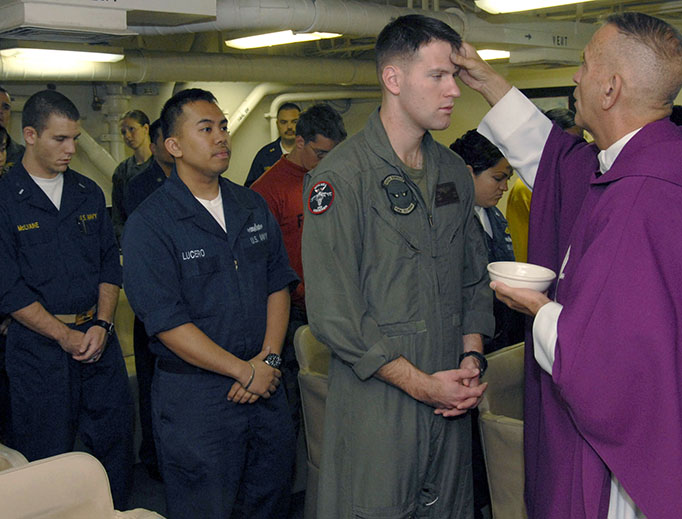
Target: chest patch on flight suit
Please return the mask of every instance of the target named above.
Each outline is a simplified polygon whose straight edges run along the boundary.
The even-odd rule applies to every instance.
[[[435,202],[435,206],[438,207],[454,203],[459,202],[459,197],[457,191],[456,186],[454,182],[449,182],[445,183],[436,185]]]
[[[382,185],[386,192],[393,211],[399,214],[405,215],[409,214],[414,210],[416,206],[413,193],[403,178],[399,175],[389,175],[382,180]]]
[[[331,205],[335,196],[334,190],[331,184],[327,182],[318,182],[312,187],[309,195],[308,206],[311,213],[317,215],[324,213]]]

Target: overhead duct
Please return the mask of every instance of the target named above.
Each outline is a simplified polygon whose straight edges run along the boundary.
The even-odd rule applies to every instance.
[[[214,19],[216,12],[216,0],[193,0],[189,2],[182,0],[116,0],[112,1],[92,0],[0,0],[0,38],[48,41],[92,43],[104,43],[116,36],[135,34],[128,30],[128,22],[144,23],[153,18],[156,24],[183,24]]]
[[[57,63],[40,67],[31,67],[14,58],[0,57],[0,81],[89,81],[138,83],[145,82],[228,81],[264,82],[272,79],[274,69],[279,82],[299,84],[377,85],[376,70],[373,61],[258,56],[252,55],[247,57],[224,54],[188,54],[142,51],[126,51],[125,60],[114,63],[84,63],[66,70]],[[315,74],[301,74],[305,70],[314,70]]]
[[[240,0],[217,0],[216,20],[212,22],[187,24],[173,27],[145,26],[129,26],[132,30],[143,35],[156,35],[221,31],[258,31],[265,32],[289,29],[295,32],[333,32],[347,35],[376,37],[384,26],[392,20],[402,15],[420,13],[439,19],[452,27],[460,33],[464,32],[467,17],[459,10],[437,11],[428,11],[350,0],[254,0],[247,2]]]

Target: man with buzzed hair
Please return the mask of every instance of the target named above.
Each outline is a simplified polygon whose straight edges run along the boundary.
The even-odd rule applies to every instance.
[[[495,283],[496,295],[512,307],[535,317],[526,350],[525,435],[526,503],[530,519],[678,518],[682,509],[682,426],[680,334],[682,327],[682,294],[678,288],[682,269],[682,247],[676,237],[682,225],[682,133],[669,119],[673,102],[682,87],[682,35],[661,19],[638,13],[610,15],[585,48],[583,63],[575,75],[576,123],[591,132],[595,141],[591,146],[554,125],[466,45],[463,54],[452,58],[463,70],[460,77],[493,105],[478,129],[501,148],[533,191],[528,260],[555,270],[559,276],[548,295]]]
[[[123,241],[125,287],[132,307],[151,337],[150,348],[158,358],[152,388],[152,418],[159,462],[166,490],[167,511],[169,519],[220,518],[239,517],[269,519],[287,514],[296,445],[285,394],[279,384],[278,360],[287,326],[290,300],[289,289],[298,279],[288,264],[280,230],[261,196],[220,176],[229,166],[231,151],[227,120],[210,91],[190,89],[179,92],[165,103],[161,116],[166,148],[176,162],[170,178],[137,208],[127,221]]]
[[[448,128],[456,96],[461,95],[455,80],[457,69],[450,57],[461,45],[461,37],[444,22],[419,15],[408,15],[391,22],[381,31],[376,44],[377,71],[382,88],[382,106],[372,114],[363,130],[332,150],[306,178],[304,190],[305,214],[302,247],[308,316],[313,334],[332,349],[318,500],[318,518],[394,517],[472,518],[474,514],[471,460],[471,422],[467,411],[478,404],[486,385],[478,380],[486,368],[481,334],[493,336],[492,299],[485,267],[487,254],[473,210],[474,199],[473,180],[462,159],[433,139],[428,131]]]
[[[120,259],[103,193],[94,182],[69,168],[80,132],[79,113],[74,104],[60,92],[45,90],[32,95],[25,104],[22,116],[23,135],[27,146],[22,160],[0,179],[0,304],[0,313],[10,314],[13,320],[7,332],[6,368],[9,376],[12,413],[13,445],[31,461],[71,451],[78,432],[83,443],[102,463],[107,471],[116,508],[125,509],[132,480],[132,429],[133,409],[124,362],[113,323],[121,282]]]

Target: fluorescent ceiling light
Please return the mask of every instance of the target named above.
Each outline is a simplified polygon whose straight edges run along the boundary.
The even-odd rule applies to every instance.
[[[33,62],[44,62],[54,64],[74,63],[83,62],[105,62],[112,63],[122,60],[125,56],[121,53],[97,52],[64,50],[22,47],[14,47],[0,50],[0,54],[4,57],[13,57],[21,60]]]
[[[507,59],[511,56],[509,51],[490,49],[482,49],[476,51],[482,59],[487,61],[492,60],[503,59]]]
[[[492,14],[506,13],[546,8],[550,7],[588,2],[593,0],[475,0],[476,6]]]
[[[257,35],[225,41],[227,46],[239,49],[248,49],[309,41],[324,39],[334,38],[342,36],[341,34],[316,32],[310,33],[295,33],[290,30]]]

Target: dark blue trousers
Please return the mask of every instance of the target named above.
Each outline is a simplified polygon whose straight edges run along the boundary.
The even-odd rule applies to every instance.
[[[86,448],[103,464],[109,477],[114,503],[117,509],[125,511],[132,481],[133,449],[133,405],[124,362],[118,340],[114,334],[110,339],[98,363],[87,364],[75,361],[57,343],[31,331],[14,321],[7,336],[6,367],[9,378],[12,413],[12,445],[31,461],[72,451],[78,433]],[[85,332],[90,324],[77,328]]]
[[[166,490],[167,514],[168,519],[229,519],[236,516],[252,519],[268,519],[287,516],[295,454],[295,438],[285,394],[281,386],[270,399],[260,399],[254,404],[236,404],[227,400],[227,395],[233,383],[232,379],[208,372],[189,374],[171,373],[156,367],[152,389],[152,408],[155,437],[160,466]],[[238,512],[234,507],[238,501]]]

